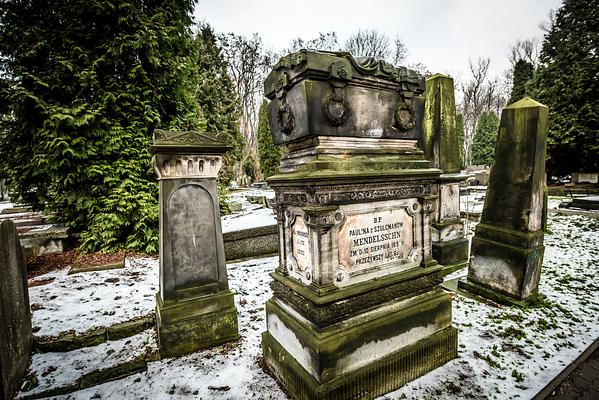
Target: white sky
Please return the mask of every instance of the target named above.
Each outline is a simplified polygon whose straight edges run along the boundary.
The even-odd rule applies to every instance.
[[[534,37],[542,38],[542,32],[537,25],[547,19],[549,10],[559,8],[562,0],[333,0],[301,0],[297,1],[253,0],[199,0],[195,15],[197,21],[205,21],[212,25],[216,32],[233,32],[237,34],[248,35],[257,32],[268,47],[278,51],[288,46],[293,38],[301,37],[307,40],[317,36],[319,32],[337,31],[339,42],[343,43],[349,35],[361,28],[376,28],[393,38],[397,33],[409,50],[408,63],[423,63],[433,73],[441,72],[457,78],[468,76],[468,58],[491,57],[490,73],[496,76],[509,67],[508,55],[510,47],[516,40]]]

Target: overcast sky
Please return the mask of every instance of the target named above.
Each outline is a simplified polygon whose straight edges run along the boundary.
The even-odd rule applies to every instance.
[[[340,0],[302,0],[298,1],[252,0],[199,0],[195,15],[197,21],[205,21],[212,25],[216,32],[233,32],[237,34],[249,35],[256,31],[262,38],[265,44],[274,50],[286,48],[293,38],[301,37],[307,40],[317,36],[319,32],[337,31],[340,44],[357,29],[375,28],[393,37],[398,34],[409,50],[408,63],[423,63],[432,73],[441,72],[457,77],[467,77],[468,58],[491,57],[491,73],[497,75],[509,67],[508,55],[510,47],[516,40],[543,36],[538,24],[546,20],[549,10],[559,8],[562,0]]]

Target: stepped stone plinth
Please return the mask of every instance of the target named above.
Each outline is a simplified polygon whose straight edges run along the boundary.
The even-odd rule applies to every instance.
[[[270,123],[275,143],[286,145],[289,151],[281,161],[281,173],[268,179],[269,186],[275,190],[280,249],[279,267],[272,275],[273,296],[266,304],[267,327],[262,344],[265,365],[295,399],[371,399],[393,390],[457,356],[457,330],[451,326],[451,296],[440,289],[443,268],[432,256],[431,224],[437,205],[441,169],[433,167],[422,149],[422,125],[425,81],[417,72],[371,59],[356,59],[349,54],[308,51],[304,50],[282,58],[266,80],[265,91],[271,102],[269,106]]]

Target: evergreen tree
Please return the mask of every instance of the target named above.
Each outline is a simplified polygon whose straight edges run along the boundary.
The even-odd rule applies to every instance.
[[[227,144],[234,148],[223,157],[223,164],[219,176],[221,184],[228,184],[234,177],[234,165],[241,160],[242,151],[244,146],[244,141],[239,130],[239,106],[234,84],[227,72],[228,65],[223,56],[212,28],[207,24],[203,24],[195,40],[199,53],[198,65],[200,77],[196,96],[206,119],[206,131],[211,132],[223,132],[227,134]]]
[[[521,59],[516,62],[514,66],[513,77],[513,85],[510,97],[508,104],[511,104],[529,95],[528,86],[533,77],[534,71],[534,66],[529,62]]]
[[[461,113],[456,115],[456,130],[459,144],[460,166],[461,169],[465,169],[466,165],[464,154],[464,150],[465,132],[463,115]]]
[[[0,13],[0,49],[2,68],[11,81],[4,93],[9,104],[12,119],[1,141],[0,160],[10,173],[13,187],[28,203],[52,213],[58,221],[67,223],[78,236],[85,250],[106,250],[121,247],[150,251],[157,250],[157,224],[158,214],[156,178],[151,168],[149,149],[153,129],[204,129],[205,123],[196,97],[198,54],[189,29],[195,1],[172,1],[111,0],[103,1],[67,0],[60,2],[44,0],[40,1],[3,1]]]
[[[472,165],[485,165],[489,166],[493,164],[494,160],[494,155],[500,121],[496,114],[492,112],[482,112],[478,119],[472,145]]]
[[[547,170],[556,175],[564,175],[579,171],[595,172],[599,170],[599,26],[599,8],[597,1],[577,0],[565,0],[562,7],[558,10],[548,32],[545,36],[540,57],[541,65],[535,76],[536,99],[549,107],[548,153]]]
[[[261,172],[264,178],[275,175],[278,171],[282,153],[281,147],[274,144],[268,118],[268,101],[264,100],[259,111],[258,134],[258,147]]]

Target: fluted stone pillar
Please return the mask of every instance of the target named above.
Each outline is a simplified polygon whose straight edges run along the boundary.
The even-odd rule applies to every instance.
[[[194,132],[173,132],[156,130],[154,136],[154,144],[150,147],[154,153],[153,164],[159,180],[160,214],[160,280],[156,311],[160,353],[162,357],[178,356],[233,340],[238,339],[237,316],[232,293],[228,287],[216,179],[221,163],[222,156],[229,148],[209,134]]]

